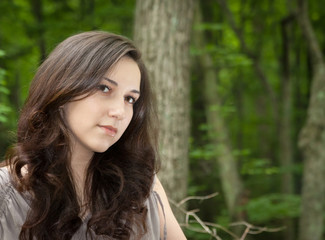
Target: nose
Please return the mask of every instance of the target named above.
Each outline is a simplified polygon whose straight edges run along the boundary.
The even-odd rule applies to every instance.
[[[115,98],[112,102],[111,100],[109,104],[108,115],[109,117],[118,118],[116,119],[121,120],[125,118],[125,107],[124,98]]]

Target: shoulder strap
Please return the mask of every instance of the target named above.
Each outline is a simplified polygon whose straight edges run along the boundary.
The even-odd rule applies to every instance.
[[[158,193],[154,191],[155,194],[158,200],[158,202],[160,205],[163,213],[164,221],[164,233],[163,237],[164,236],[163,240],[166,240],[167,238],[167,233],[166,218],[163,204],[160,197]]]

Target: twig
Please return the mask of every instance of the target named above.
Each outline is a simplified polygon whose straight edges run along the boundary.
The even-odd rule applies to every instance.
[[[276,232],[281,231],[286,228],[284,227],[273,228],[261,227],[255,226],[244,221],[240,221],[240,222],[231,223],[230,226],[236,226],[243,225],[247,227],[247,228],[254,229],[249,232],[251,234],[258,234],[262,232]]]
[[[218,236],[214,234],[211,230],[196,214],[199,210],[197,209],[189,211],[186,210],[179,206],[177,206],[177,202],[176,204],[173,200],[169,200],[171,203],[177,207],[178,207],[179,210],[185,214],[186,214],[186,221],[185,225],[188,229],[189,225],[189,219],[191,215],[201,226],[205,231],[205,232],[209,234],[213,237],[219,240],[221,240]]]
[[[209,222],[204,222],[207,226],[211,226],[222,230],[223,231],[227,233],[236,239],[239,239],[239,237],[235,234],[226,228],[218,224],[213,223]]]
[[[232,226],[237,226],[242,225],[246,226],[246,228],[240,239],[240,240],[244,240],[248,234],[256,235],[257,234],[264,232],[276,232],[281,231],[286,228],[284,227],[275,228],[259,227],[255,226],[244,221],[239,221],[241,222],[236,222],[229,225]]]
[[[177,202],[176,207],[179,207],[185,203],[190,200],[204,200],[212,198],[218,195],[218,192],[216,192],[209,195],[203,196],[191,196],[186,198],[182,200],[178,203]]]
[[[178,203],[170,199],[171,204],[175,205],[181,212],[185,214],[185,223],[181,223],[180,225],[185,227],[190,230],[196,232],[209,234],[213,238],[218,240],[222,240],[217,233],[217,229],[221,229],[224,232],[228,234],[236,240],[244,240],[248,234],[252,234],[256,235],[262,232],[275,232],[280,231],[284,229],[284,227],[276,228],[258,227],[248,223],[244,221],[236,222],[229,225],[230,226],[238,226],[242,225],[246,226],[246,228],[241,236],[241,238],[226,228],[218,224],[213,223],[204,221],[200,219],[196,213],[200,211],[199,209],[187,210],[181,207],[184,203],[190,200],[196,199],[197,200],[205,200],[216,196],[218,193],[217,192],[206,196],[194,196],[188,197],[184,199]],[[203,228],[201,229],[197,228],[190,225],[190,223],[197,223]],[[190,220],[190,217],[192,217],[196,220]]]

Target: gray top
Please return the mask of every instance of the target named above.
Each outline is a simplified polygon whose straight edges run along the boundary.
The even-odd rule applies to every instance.
[[[25,197],[16,190],[11,182],[9,173],[7,168],[0,168],[0,240],[13,240],[18,239],[19,234],[22,226],[25,221],[29,207],[28,202]],[[152,189],[150,195],[146,202],[147,210],[148,208],[147,219],[147,234],[141,239],[146,240],[160,240],[160,222],[158,208],[158,204],[161,204],[161,208],[163,208],[159,195],[154,191]],[[79,229],[75,234],[72,239],[75,240],[79,240],[86,239],[86,233],[87,221],[85,220]],[[166,239],[166,226],[165,228],[164,235],[164,239]],[[103,239],[105,238],[99,237],[94,238],[97,239]]]

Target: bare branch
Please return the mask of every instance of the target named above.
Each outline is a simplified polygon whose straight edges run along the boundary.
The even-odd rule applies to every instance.
[[[222,230],[223,231],[227,233],[233,237],[235,238],[233,239],[239,239],[239,237],[235,234],[226,228],[218,224],[208,222],[204,222],[207,226],[211,226]]]
[[[215,232],[211,230],[196,214],[197,211],[198,213],[198,209],[193,210],[189,211],[186,210],[181,207],[176,203],[172,200],[168,200],[174,205],[182,212],[186,215],[186,220],[185,224],[184,224],[186,228],[189,228],[189,219],[191,215],[194,219],[195,219],[197,223],[199,223],[206,233],[207,233],[213,237],[221,240],[216,234],[213,233]],[[184,202],[184,200],[180,201],[183,202]],[[199,198],[198,196],[197,198]]]
[[[216,192],[209,195],[205,196],[191,196],[186,198],[182,200],[178,203],[177,202],[176,207],[178,207],[182,205],[188,201],[191,200],[204,200],[212,198],[218,195],[218,192]]]
[[[222,240],[217,233],[217,228],[228,234],[235,240],[244,240],[248,234],[255,235],[264,232],[275,232],[280,231],[284,229],[284,227],[276,228],[258,227],[248,223],[244,221],[236,222],[229,225],[232,226],[245,226],[246,228],[243,233],[240,237],[221,225],[209,222],[206,222],[200,219],[196,213],[200,211],[198,210],[200,209],[186,210],[180,206],[184,204],[184,203],[190,200],[196,199],[197,200],[203,200],[215,197],[219,193],[213,193],[206,196],[194,196],[188,197],[177,203],[173,200],[169,200],[171,204],[177,207],[181,212],[185,214],[185,223],[180,223],[180,225],[192,231],[200,233],[204,233],[208,234],[213,238],[218,240]],[[199,224],[201,228],[191,226],[191,223],[195,223]],[[194,217],[194,220],[189,219]]]
[[[255,226],[244,221],[240,221],[240,222],[231,223],[230,226],[237,226],[242,225],[246,226],[247,229],[249,229],[249,234],[258,234],[262,232],[276,232],[281,231],[286,228],[284,227],[273,228],[261,227]]]

